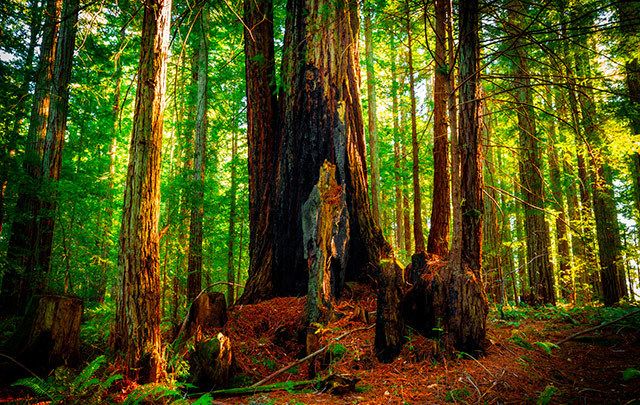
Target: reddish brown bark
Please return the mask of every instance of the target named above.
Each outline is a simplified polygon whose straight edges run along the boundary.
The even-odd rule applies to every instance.
[[[419,152],[419,148],[417,136],[416,96],[415,95],[415,83],[413,61],[413,40],[410,15],[407,9],[406,23],[407,39],[407,46],[408,48],[407,55],[411,109],[412,157],[413,203],[413,229],[415,246],[414,251],[418,253],[425,251],[425,246],[422,219],[422,205],[420,185]]]
[[[46,137],[51,97],[50,90],[54,73],[57,39],[63,0],[48,0],[45,10],[45,23],[43,29],[32,108],[27,138],[27,143],[23,165],[27,180],[22,184],[16,207],[17,215],[13,223],[7,252],[8,268],[3,277],[2,296],[2,311],[13,312],[25,309],[28,298],[35,292],[44,289],[44,277],[37,267],[36,245],[37,241],[37,221],[40,205],[38,190],[42,176],[41,167],[44,143]]]
[[[273,238],[272,233],[274,186],[277,163],[277,149],[279,144],[278,113],[275,85],[274,37],[273,30],[273,7],[272,0],[245,0],[244,5],[245,39],[244,44],[245,52],[247,94],[247,121],[249,181],[249,219],[250,223],[249,248],[250,266],[248,272],[249,276],[243,293],[238,302],[243,303],[253,303],[270,297],[274,294],[273,287]]]
[[[461,262],[459,267],[454,261],[450,266],[450,274],[447,324],[446,328],[450,339],[456,349],[471,352],[482,348],[484,344],[488,306],[482,280],[482,220],[483,204],[482,191],[483,187],[481,137],[480,79],[479,8],[477,0],[469,0],[460,5],[459,30],[460,52],[460,86],[459,131],[461,150],[461,203],[459,208],[462,212],[461,237]]]
[[[166,374],[160,331],[160,300],[161,294],[159,273],[158,236],[161,149],[163,125],[164,97],[166,82],[167,56],[171,10],[171,0],[145,0],[140,59],[134,118],[120,238],[119,268],[121,277],[117,292],[115,321],[111,336],[111,347],[123,361],[128,373],[143,382],[155,382],[163,380]]]
[[[436,38],[435,57],[434,92],[434,144],[433,148],[434,168],[434,181],[431,216],[431,225],[428,238],[427,252],[441,256],[447,256],[449,249],[450,193],[449,180],[447,104],[449,91],[448,85],[451,68],[447,65],[446,47],[447,3],[451,0],[437,0],[435,6],[435,32]]]
[[[348,255],[347,278],[355,279],[376,268],[380,258],[391,256],[391,250],[374,220],[370,209],[367,186],[365,147],[359,89],[358,36],[359,23],[357,2],[351,0],[342,2],[294,0],[289,2],[287,28],[284,47],[283,78],[284,83],[280,106],[282,113],[282,145],[279,153],[274,238],[276,251],[273,285],[278,294],[304,294],[307,290],[307,263],[305,259],[300,222],[302,205],[318,180],[318,169],[325,160],[336,165],[338,184],[345,186],[351,236]]]

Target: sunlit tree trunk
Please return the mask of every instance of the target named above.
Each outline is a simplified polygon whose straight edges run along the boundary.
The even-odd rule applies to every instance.
[[[450,280],[449,285],[447,331],[455,349],[471,352],[482,348],[486,333],[486,319],[488,308],[482,277],[482,239],[483,187],[481,130],[480,77],[479,6],[477,0],[470,0],[460,4],[459,30],[460,56],[459,80],[460,86],[459,132],[461,149],[461,176],[460,180],[461,204],[456,209],[462,210],[461,245],[453,249],[461,249],[459,266],[455,260],[449,263]]]
[[[48,274],[50,267],[55,221],[55,214],[57,207],[55,184],[60,178],[62,163],[62,153],[64,145],[69,105],[69,83],[70,83],[79,9],[79,0],[66,0],[62,13],[63,17],[56,49],[56,58],[51,95],[50,109],[43,151],[43,157],[41,170],[44,183],[46,196],[41,202],[40,213],[38,221],[38,232],[36,248],[38,253],[37,266],[41,274]]]
[[[190,196],[190,216],[188,266],[187,295],[189,302],[193,301],[200,292],[202,287],[202,273],[203,229],[205,175],[206,155],[207,115],[208,53],[208,8],[205,3],[201,9],[197,21],[199,32],[197,54],[197,74],[194,81],[197,88],[196,111],[194,148],[192,189]]]
[[[228,245],[227,281],[227,300],[228,306],[232,305],[234,301],[235,282],[234,263],[234,255],[235,227],[237,212],[236,206],[237,204],[237,176],[236,172],[237,162],[237,135],[234,131],[232,135],[231,158],[231,175],[230,198],[229,224]]]
[[[422,209],[420,183],[419,172],[420,172],[419,163],[419,148],[417,136],[417,122],[415,84],[413,60],[413,40],[410,11],[407,4],[406,26],[407,36],[407,55],[411,110],[412,156],[413,202],[413,229],[415,245],[414,250],[417,253],[425,251],[425,246],[422,219]]]
[[[397,78],[397,57],[394,45],[392,46],[391,67],[391,74],[392,86],[391,90],[392,96],[392,110],[394,153],[395,206],[396,238],[396,248],[399,250],[405,250],[409,248],[405,245],[405,232],[407,232],[404,225],[402,194],[403,185],[401,177],[401,158],[400,153],[401,147],[399,121],[399,101],[398,99],[399,85]],[[395,35],[392,39],[395,46]]]
[[[41,166],[49,116],[51,97],[50,91],[54,72],[59,25],[62,7],[62,0],[48,0],[46,7],[34,93],[23,166],[26,173],[25,180],[21,185],[16,208],[16,217],[13,222],[7,253],[8,268],[3,277],[2,286],[2,310],[9,313],[24,309],[28,299],[33,293],[43,287],[44,275],[36,269],[37,261],[36,249],[37,239],[37,218],[39,214],[40,202],[38,196],[38,192],[42,177]]]
[[[159,272],[158,241],[158,225],[160,190],[161,148],[163,125],[164,99],[171,14],[171,0],[146,0],[143,5],[144,15],[142,26],[141,51],[138,72],[138,84],[134,112],[134,118],[120,238],[120,251],[118,267],[121,272],[121,278],[117,293],[115,321],[111,336],[112,350],[120,356],[128,372],[142,382],[155,382],[163,380],[166,375],[160,328],[160,298],[161,294]]]
[[[525,216],[525,226],[527,246],[527,264],[530,286],[535,300],[545,303],[555,304],[556,299],[555,294],[553,269],[550,259],[550,242],[549,231],[545,218],[544,205],[545,201],[544,192],[543,170],[539,136],[536,126],[533,98],[528,67],[528,56],[522,40],[523,15],[526,11],[520,0],[516,0],[510,4],[509,17],[509,30],[513,40],[513,53],[515,58],[514,77],[514,87],[515,109],[517,113],[518,121],[520,145],[520,180],[522,187],[523,204]]]
[[[431,217],[431,225],[428,238],[427,252],[442,256],[447,255],[449,250],[450,195],[448,148],[448,130],[447,107],[450,80],[448,76],[452,73],[452,69],[447,62],[447,40],[446,36],[447,18],[447,8],[450,0],[437,0],[435,6],[435,34],[436,38],[435,55],[434,90],[434,144],[433,148],[434,168],[434,182]]]
[[[365,14],[364,18],[365,32],[365,46],[366,64],[367,80],[368,122],[368,134],[370,170],[371,188],[371,207],[373,219],[380,225],[380,212],[379,208],[380,202],[380,175],[378,149],[377,118],[377,106],[376,97],[375,74],[372,31],[373,5],[371,2],[365,2]]]

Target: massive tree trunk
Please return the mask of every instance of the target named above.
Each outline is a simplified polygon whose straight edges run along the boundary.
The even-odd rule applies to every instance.
[[[69,83],[70,83],[79,9],[79,0],[66,0],[62,12],[63,16],[56,51],[56,60],[51,91],[51,99],[46,136],[43,149],[42,172],[44,189],[46,197],[41,201],[40,214],[38,221],[38,232],[36,248],[37,252],[37,267],[42,274],[47,274],[49,270],[52,250],[57,203],[54,183],[60,179],[62,160],[62,152],[64,144],[69,103]]]
[[[431,217],[431,226],[428,237],[427,252],[442,256],[447,255],[449,250],[450,193],[449,180],[447,103],[449,90],[447,85],[450,81],[449,76],[452,72],[452,68],[447,64],[446,41],[447,11],[447,3],[451,0],[437,0],[435,6],[436,15],[435,30],[436,37],[434,79],[434,144],[433,148],[434,168],[434,182]]]
[[[204,198],[204,181],[206,158],[207,112],[208,56],[208,41],[207,37],[208,27],[208,7],[204,3],[198,17],[198,23],[197,73],[194,81],[197,88],[197,105],[196,112],[194,148],[193,186],[191,196],[188,265],[187,297],[189,302],[193,301],[200,292],[202,287],[202,261]]]
[[[627,76],[626,80],[628,89],[629,97],[634,113],[631,118],[632,129],[634,134],[640,134],[640,64],[637,58],[626,63],[626,72]],[[639,233],[638,240],[640,240],[640,215],[640,152],[636,152],[631,155],[631,173],[633,178],[634,192],[634,203],[636,211],[636,226]]]
[[[274,36],[273,29],[273,0],[244,0],[244,20],[245,24],[244,39],[246,72],[248,157],[249,175],[249,257],[250,261],[249,276],[243,293],[238,301],[242,303],[253,303],[270,297],[274,294],[273,287],[273,239],[272,230],[276,170],[277,166],[277,150],[279,143],[278,109],[275,86]]]
[[[358,37],[359,18],[357,2],[352,0],[335,2],[324,0],[313,2],[305,0],[293,0],[288,3],[287,26],[284,45],[283,76],[283,91],[281,95],[282,143],[278,158],[279,165],[274,213],[274,230],[275,256],[273,278],[273,288],[277,295],[304,294],[307,290],[308,275],[302,236],[301,209],[318,180],[319,169],[325,160],[336,165],[337,183],[345,186],[349,218],[350,240],[346,278],[356,279],[377,268],[380,258],[389,257],[392,253],[372,215],[367,190],[365,146],[359,88]]]
[[[7,252],[8,268],[3,277],[2,290],[2,310],[9,313],[24,309],[29,298],[34,292],[42,289],[44,277],[36,267],[37,219],[40,205],[38,190],[42,177],[41,166],[46,135],[51,97],[50,90],[54,73],[59,24],[63,0],[48,0],[45,11],[45,22],[42,35],[32,108],[23,165],[26,173],[26,180],[21,186],[16,208],[17,215],[13,223]]]
[[[520,0],[511,2],[509,13],[509,26],[508,30],[513,39],[513,55],[515,59],[514,76],[515,108],[518,119],[520,146],[520,179],[524,206],[527,249],[527,264],[530,286],[536,302],[555,304],[556,299],[555,294],[553,268],[551,263],[549,250],[550,244],[549,230],[545,219],[544,204],[544,189],[543,170],[539,136],[536,129],[535,116],[527,55],[522,39],[523,16],[526,11]]]
[[[368,121],[368,132],[371,188],[371,205],[373,220],[380,225],[380,214],[379,210],[380,196],[380,186],[379,182],[380,176],[378,149],[377,118],[377,112],[374,59],[372,34],[373,4],[370,2],[365,2],[365,16],[364,20],[365,30],[365,46],[367,81]]]
[[[158,243],[158,225],[160,189],[161,150],[164,103],[171,9],[171,0],[145,0],[137,90],[129,161],[120,239],[119,269],[122,275],[117,294],[115,323],[111,336],[112,349],[121,357],[128,372],[143,382],[156,382],[165,379],[165,366],[160,333],[160,289]]]
[[[419,253],[425,251],[425,246],[422,219],[422,209],[419,171],[419,148],[417,136],[417,126],[415,84],[413,61],[413,41],[410,10],[407,2],[406,20],[407,40],[407,45],[408,49],[407,54],[411,110],[412,158],[413,202],[413,229],[415,245],[414,252]]]
[[[469,0],[460,5],[459,29],[460,51],[460,88],[459,131],[461,150],[461,174],[460,183],[461,197],[460,206],[455,208],[462,211],[460,246],[453,248],[460,249],[460,264],[453,260],[449,262],[449,289],[447,327],[449,338],[456,349],[471,352],[482,348],[484,344],[488,306],[482,280],[482,229],[483,195],[480,90],[480,74],[479,11],[478,0]]]

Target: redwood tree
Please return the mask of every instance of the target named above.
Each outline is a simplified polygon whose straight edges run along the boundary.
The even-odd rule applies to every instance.
[[[452,247],[459,250],[460,263],[452,259],[449,266],[450,275],[447,322],[447,332],[455,348],[468,352],[483,348],[486,331],[486,317],[489,310],[482,280],[482,239],[483,187],[481,137],[480,74],[479,9],[477,0],[471,0],[460,3],[459,26],[460,56],[459,75],[460,90],[459,99],[459,124],[461,175],[460,181],[461,201],[458,207],[462,212],[460,245]]]
[[[288,6],[282,74],[284,83],[280,98],[282,141],[278,156],[278,176],[276,180],[275,212],[273,237],[275,245],[273,288],[279,294],[304,294],[307,290],[307,262],[302,241],[301,208],[318,180],[320,166],[326,160],[337,165],[336,177],[339,184],[346,186],[346,197],[349,216],[350,241],[348,249],[347,278],[358,278],[368,269],[375,269],[381,257],[389,257],[392,253],[372,215],[367,190],[365,145],[359,87],[360,74],[358,56],[358,5],[355,0],[333,1],[290,0]]]
[[[244,20],[245,24],[244,39],[246,74],[249,191],[249,217],[250,223],[249,250],[250,266],[248,272],[249,276],[243,293],[238,301],[242,303],[252,303],[271,297],[273,293],[273,238],[272,233],[273,207],[276,165],[276,152],[279,144],[278,119],[278,109],[275,85],[274,37],[273,28],[273,0],[244,0]]]
[[[434,181],[431,218],[431,226],[428,237],[427,252],[442,256],[448,255],[449,247],[450,195],[449,178],[448,146],[447,131],[448,133],[447,105],[449,89],[448,83],[451,70],[447,63],[446,43],[447,5],[448,0],[437,0],[435,6],[435,31],[436,41],[435,52],[434,97],[434,144],[433,148],[434,168]]]
[[[160,332],[160,296],[158,219],[159,215],[161,146],[163,126],[164,96],[166,85],[167,56],[171,10],[171,0],[145,0],[138,79],[127,179],[125,190],[118,265],[122,275],[117,291],[115,322],[111,337],[112,349],[121,356],[127,369],[143,382],[155,382],[165,379],[165,365]]]

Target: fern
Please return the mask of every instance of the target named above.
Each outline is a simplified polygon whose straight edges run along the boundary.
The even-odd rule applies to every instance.
[[[48,382],[40,378],[36,377],[30,377],[21,379],[13,383],[12,386],[20,386],[28,388],[32,390],[36,395],[48,398],[54,402],[56,401],[55,394],[54,394],[57,390],[55,386]]]
[[[70,388],[72,393],[76,393],[85,391],[88,388],[101,382],[99,380],[93,377],[96,372],[102,365],[106,360],[105,355],[99,356],[88,364],[73,381]]]
[[[552,349],[559,349],[558,345],[551,342],[535,342],[535,346],[536,345],[542,349],[544,350],[547,355],[551,355],[552,353]]]
[[[137,405],[143,403],[154,402],[161,402],[160,400],[164,398],[178,398],[182,395],[178,391],[164,385],[157,384],[151,383],[153,384],[146,384],[138,387],[128,395],[124,402],[124,405]]]
[[[633,368],[628,368],[623,371],[623,380],[626,381],[637,378],[640,378],[640,370]]]

